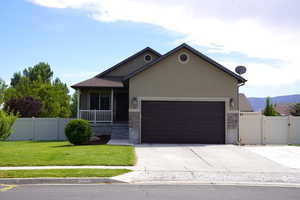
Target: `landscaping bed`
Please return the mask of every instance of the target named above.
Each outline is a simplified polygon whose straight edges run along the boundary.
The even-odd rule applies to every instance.
[[[80,166],[84,165],[123,166],[133,166],[135,163],[135,152],[133,146],[98,145],[81,145],[75,146],[67,142],[44,142],[22,141],[0,141],[0,166]]]
[[[42,170],[0,170],[0,178],[43,178],[47,177],[52,178],[76,177],[111,177],[120,175],[131,171],[132,170],[122,169],[48,169]]]

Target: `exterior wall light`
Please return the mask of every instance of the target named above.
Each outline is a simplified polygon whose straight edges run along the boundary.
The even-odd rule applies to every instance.
[[[138,100],[137,97],[133,97],[131,102],[134,107],[136,108],[138,104]]]
[[[234,109],[235,103],[234,104],[234,99],[232,98],[231,97],[229,102],[231,109]]]

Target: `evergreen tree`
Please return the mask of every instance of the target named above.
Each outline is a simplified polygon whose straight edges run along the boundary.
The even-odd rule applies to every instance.
[[[263,112],[264,115],[267,116],[276,116],[278,115],[275,109],[273,104],[271,104],[270,99],[270,97],[267,97],[266,100],[266,106]]]

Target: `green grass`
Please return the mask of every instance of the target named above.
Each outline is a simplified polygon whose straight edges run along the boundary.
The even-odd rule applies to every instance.
[[[131,166],[135,164],[135,154],[134,147],[130,146],[97,145],[88,145],[74,146],[67,142],[43,142],[21,141],[6,141],[4,142],[0,142],[0,166],[52,166],[56,165],[60,166],[75,165],[73,166],[88,165],[94,165],[117,166],[117,165],[124,166]]]
[[[30,178],[49,177],[111,177],[123,174],[131,171],[132,170],[122,169],[50,169],[48,170],[8,170],[0,171],[0,178]]]

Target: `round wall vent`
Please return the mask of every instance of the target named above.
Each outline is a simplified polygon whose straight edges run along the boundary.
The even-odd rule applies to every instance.
[[[151,62],[152,60],[152,56],[150,54],[146,54],[144,57],[144,61],[147,62]]]
[[[189,54],[188,54],[184,52],[182,53],[181,53],[178,55],[178,59],[180,63],[185,64],[189,62]]]

